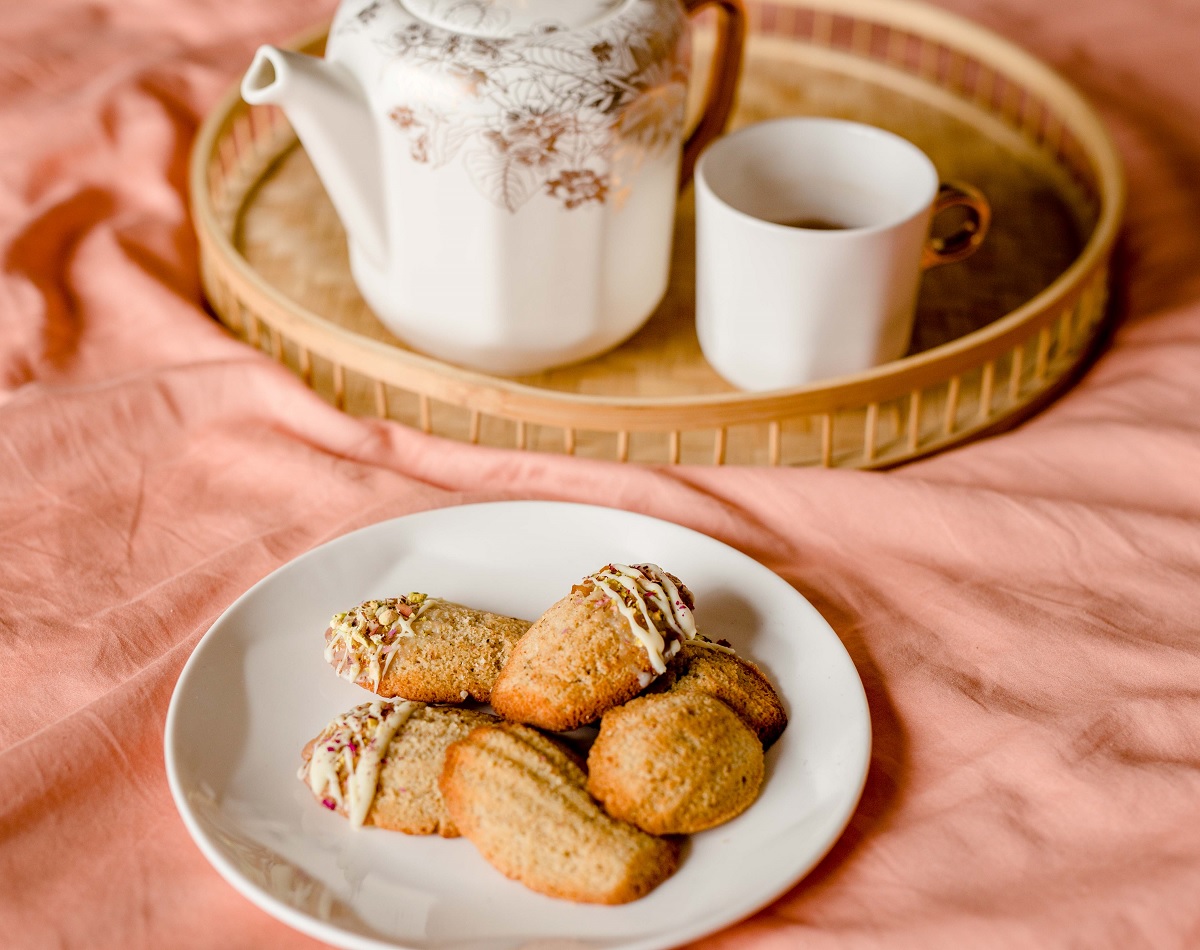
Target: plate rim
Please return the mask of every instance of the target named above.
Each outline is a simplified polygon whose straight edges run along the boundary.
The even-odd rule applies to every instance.
[[[773,570],[731,544],[693,528],[657,516],[606,505],[568,501],[532,499],[503,499],[434,506],[363,525],[330,537],[272,569],[226,606],[202,634],[182,667],[172,691],[164,727],[163,747],[166,773],[173,803],[192,841],[219,875],[241,896],[276,920],[310,937],[347,950],[431,950],[431,944],[409,944],[350,931],[303,912],[245,877],[213,842],[194,814],[178,768],[175,734],[187,681],[194,674],[204,647],[227,616],[280,573],[353,535],[422,517],[464,508],[505,508],[521,506],[567,510],[614,512],[655,523],[714,542],[772,575],[809,606],[825,627],[821,634],[829,636],[844,656],[857,687],[851,698],[863,723],[865,740],[861,750],[857,782],[824,845],[778,884],[693,926],[626,941],[618,939],[605,945],[606,950],[666,950],[720,931],[750,917],[780,897],[810,874],[842,837],[860,803],[869,772],[874,741],[869,705],[863,680],[844,643],[828,621],[803,594]]]

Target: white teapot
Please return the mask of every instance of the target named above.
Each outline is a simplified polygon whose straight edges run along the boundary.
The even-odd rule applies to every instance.
[[[740,0],[343,0],[333,19],[324,59],[262,46],[241,85],[247,103],[280,105],[301,140],[347,231],[353,277],[365,299],[384,324],[408,345],[449,362],[497,374],[529,373],[593,356],[622,342],[643,324],[667,290],[676,197],[702,147],[723,129],[732,104],[745,26]],[[685,144],[683,126],[690,51],[688,15],[712,1],[720,11],[716,58],[704,114]]]

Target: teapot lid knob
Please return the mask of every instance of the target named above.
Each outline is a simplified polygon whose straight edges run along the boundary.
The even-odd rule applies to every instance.
[[[428,24],[458,33],[479,37],[498,38],[522,34],[542,28],[574,30],[583,29],[596,24],[624,6],[630,0],[403,0],[403,4],[411,14]]]

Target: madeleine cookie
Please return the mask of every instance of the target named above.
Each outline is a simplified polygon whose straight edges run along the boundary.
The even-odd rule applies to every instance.
[[[672,663],[668,674],[655,683],[655,691],[704,693],[722,701],[737,713],[758,737],[764,748],[769,747],[787,727],[787,717],[778,695],[763,673],[752,663],[739,656],[730,648],[698,638],[684,644]]]
[[[480,725],[497,721],[485,712],[404,701],[396,703],[378,701],[359,706],[338,717],[304,748],[300,777],[324,806],[349,818],[353,826],[370,825],[411,834],[437,834],[451,838],[459,835],[446,811],[438,785],[447,747]]]
[[[352,610],[334,615],[325,634],[325,658],[340,676],[386,698],[399,698],[430,703],[461,703],[470,698],[487,703],[493,683],[515,645],[529,627],[529,622],[471,608],[418,593],[400,597],[367,601]]]
[[[611,563],[573,587],[570,593],[549,608],[514,648],[492,689],[491,704],[501,716],[553,731],[568,731],[591,721],[643,691],[667,669],[667,661],[679,651],[682,643],[696,636],[691,593],[678,579],[650,563],[633,567]]]
[[[765,773],[762,746],[748,726],[727,705],[704,693],[666,693],[643,696],[606,713],[588,758],[588,789],[612,817],[629,822],[652,834],[686,834],[701,831],[728,821],[749,807],[757,796]]]
[[[584,902],[607,904],[626,903],[646,894],[674,872],[679,860],[679,843],[654,837],[605,814],[587,793],[585,772],[557,742],[529,728],[511,722],[479,727],[448,749],[440,786],[448,812],[463,835],[474,843],[485,859],[505,875],[549,896]]]

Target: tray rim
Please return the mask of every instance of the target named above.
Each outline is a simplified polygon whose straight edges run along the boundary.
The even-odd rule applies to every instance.
[[[982,61],[1002,63],[1070,119],[1070,130],[1080,143],[1095,178],[1098,213],[1095,226],[1075,260],[1044,289],[1012,311],[976,331],[930,349],[865,371],[804,386],[752,393],[732,392],[663,396],[598,395],[560,390],[466,369],[352,331],[288,298],[264,279],[237,250],[219,223],[206,189],[209,160],[241,97],[235,82],[205,118],[192,147],[189,172],[193,218],[202,248],[233,270],[279,328],[322,355],[331,339],[341,353],[354,352],[361,360],[348,368],[417,393],[500,417],[541,425],[588,428],[600,431],[664,431],[662,413],[671,413],[670,428],[677,430],[761,423],[785,410],[788,415],[824,413],[904,393],[933,382],[978,368],[988,351],[999,353],[1059,318],[1062,310],[1088,291],[1090,279],[1108,266],[1127,202],[1125,174],[1113,140],[1092,106],[1073,86],[1050,67],[1015,44],[958,15],[916,0],[772,0],[772,6],[826,12],[832,16],[859,16],[947,44],[948,49],[968,49]],[[991,429],[1038,400],[1040,394],[989,417],[980,430]],[[329,27],[322,23],[297,36],[289,45],[300,49],[320,42]],[[590,419],[585,427],[573,413],[577,410],[608,410],[612,415],[603,426]]]

